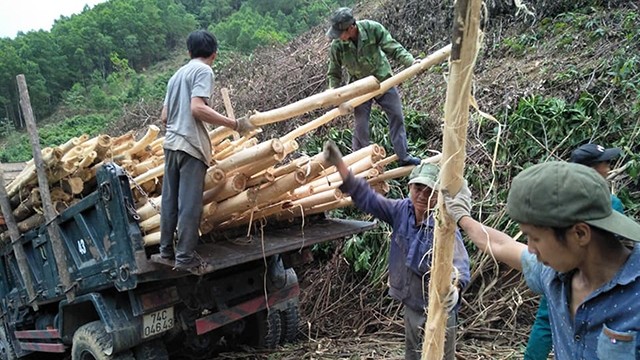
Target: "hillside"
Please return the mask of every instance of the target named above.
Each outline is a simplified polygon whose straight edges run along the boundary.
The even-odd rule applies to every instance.
[[[494,226],[515,231],[514,224],[507,221],[503,209],[508,182],[526,165],[550,159],[567,159],[570,151],[578,145],[590,141],[623,147],[625,153],[618,163],[627,170],[613,180],[613,187],[623,199],[630,215],[637,216],[637,121],[640,113],[639,90],[640,32],[636,27],[639,17],[637,4],[632,1],[525,1],[534,14],[518,13],[513,7],[493,8],[476,68],[474,95],[481,110],[494,115],[500,123],[494,123],[473,114],[469,136],[467,174],[476,194],[478,215]],[[402,322],[398,307],[381,294],[384,284],[373,290],[367,285],[374,275],[359,276],[350,274],[339,250],[322,268],[310,268],[301,277],[310,280],[303,297],[303,316],[309,326],[303,332],[312,340],[269,356],[273,358],[296,359],[304,355],[332,358],[400,358],[402,343]],[[525,287],[519,274],[495,266],[491,259],[475,255],[474,279],[461,312],[458,347],[460,359],[520,359],[535,314],[537,297]],[[218,70],[218,85],[230,88],[236,112],[271,109],[323,90],[325,85],[327,42],[324,36],[324,27],[320,26],[283,47],[262,48],[254,53],[251,60],[232,61],[233,66]],[[435,1],[374,1],[356,8],[357,16],[381,21],[414,55],[424,55],[447,44],[451,8]],[[409,137],[432,149],[440,149],[440,122],[446,86],[446,65],[433,69],[401,87],[406,112],[419,114],[420,123],[410,126]],[[341,118],[307,138],[314,145],[315,138],[334,135],[350,125],[350,118]],[[265,130],[267,134],[284,132],[318,115],[312,114]]]

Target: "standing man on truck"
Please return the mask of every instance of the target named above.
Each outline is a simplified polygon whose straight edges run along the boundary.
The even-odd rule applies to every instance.
[[[389,296],[403,303],[405,331],[405,360],[420,360],[423,340],[423,330],[426,319],[426,309],[428,302],[428,287],[434,235],[435,220],[433,211],[437,202],[439,169],[436,165],[425,163],[414,168],[409,177],[409,198],[400,200],[388,199],[374,191],[364,179],[354,177],[347,167],[337,146],[332,141],[326,141],[324,148],[324,158],[336,167],[343,180],[340,190],[350,195],[356,207],[391,225],[393,229],[389,253]],[[455,349],[457,310],[461,291],[466,287],[470,280],[469,258],[460,233],[456,229],[453,265],[456,269],[452,275],[454,280],[447,298],[444,302],[448,316],[444,354],[445,360],[455,360]]]
[[[210,164],[212,153],[211,143],[205,123],[230,128],[243,134],[255,129],[247,117],[236,120],[227,117],[213,110],[208,103],[213,91],[214,75],[211,66],[216,58],[218,46],[215,36],[204,30],[198,30],[188,34],[187,47],[191,60],[174,74],[169,81],[161,115],[161,119],[166,128],[166,134],[164,142],[164,171],[161,207],[161,229],[160,252],[161,257],[167,259],[175,259],[175,269],[196,272],[201,264],[194,251],[199,238],[199,227],[202,210],[203,187],[206,171]],[[174,248],[174,235],[177,227],[177,241]]]
[[[346,68],[349,77],[348,82],[361,79],[373,75],[380,81],[384,81],[393,75],[389,61],[387,57],[391,57],[407,67],[418,61],[399,43],[395,40],[384,26],[377,22],[370,20],[364,20],[356,21],[350,8],[344,7],[335,11],[330,20],[331,25],[326,34],[332,41],[330,47],[328,73],[329,88],[341,87],[342,77],[342,68]],[[391,141],[395,152],[398,155],[400,166],[420,164],[420,159],[409,155],[407,147],[407,138],[404,122],[401,99],[397,88],[393,87],[385,93],[374,99],[382,108],[388,118]],[[355,124],[352,141],[352,151],[368,146],[370,141],[370,131],[369,122],[372,104],[372,99],[354,108]]]

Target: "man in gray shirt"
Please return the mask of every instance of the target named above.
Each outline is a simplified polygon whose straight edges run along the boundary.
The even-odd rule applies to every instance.
[[[205,173],[211,162],[212,147],[205,123],[231,128],[243,134],[255,129],[247,117],[236,120],[227,117],[214,110],[207,104],[213,91],[214,74],[211,66],[217,55],[217,41],[214,35],[204,30],[191,32],[187,40],[187,47],[191,58],[190,62],[180,68],[169,80],[161,116],[162,121],[166,128],[164,147],[165,168],[162,191],[160,256],[167,259],[175,259],[175,269],[195,272],[201,264],[194,251],[199,237],[199,227],[202,210],[202,202]],[[177,240],[174,251],[174,235],[177,227]]]

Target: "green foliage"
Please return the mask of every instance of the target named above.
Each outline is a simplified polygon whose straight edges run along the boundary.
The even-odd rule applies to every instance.
[[[64,143],[74,137],[86,134],[90,136],[100,135],[108,121],[107,117],[100,115],[87,115],[85,116],[77,116],[67,119],[60,123],[42,126],[38,131],[41,148],[57,146]],[[0,162],[15,162],[26,161],[32,158],[32,153],[31,144],[27,134],[23,132],[12,131],[8,137],[6,145],[0,152]]]
[[[228,46],[246,52],[250,52],[258,46],[285,42],[289,39],[289,35],[286,31],[282,31],[281,28],[271,16],[261,14],[249,6],[243,5],[239,11],[231,15],[227,20],[216,25],[211,31],[216,35],[222,46]]]

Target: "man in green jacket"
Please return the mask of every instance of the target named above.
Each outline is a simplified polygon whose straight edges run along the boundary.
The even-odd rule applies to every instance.
[[[329,88],[341,87],[342,79],[342,68],[346,68],[349,77],[348,82],[364,78],[373,74],[379,81],[384,81],[393,75],[388,57],[395,59],[406,67],[410,66],[416,62],[413,56],[399,43],[392,37],[387,29],[377,22],[369,20],[356,21],[350,8],[343,7],[335,11],[330,20],[331,26],[327,32],[327,36],[331,39],[328,73]],[[391,140],[395,152],[399,158],[400,165],[416,165],[420,164],[420,159],[409,155],[407,148],[407,139],[401,101],[397,88],[393,87],[385,93],[374,99],[381,107],[388,117]],[[368,146],[370,137],[369,121],[372,103],[372,99],[354,109],[355,125],[352,142],[352,151]]]

